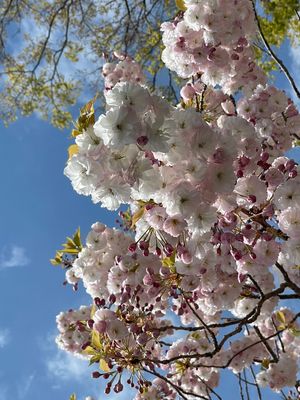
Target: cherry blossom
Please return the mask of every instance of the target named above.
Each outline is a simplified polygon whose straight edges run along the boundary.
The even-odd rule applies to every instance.
[[[106,109],[95,123],[85,127],[75,140],[79,151],[68,160],[65,172],[77,193],[92,197],[92,201],[110,210],[117,210],[121,204],[128,204],[128,211],[120,213],[124,230],[112,229],[100,223],[93,224],[84,244],[71,260],[66,259],[66,281],[76,289],[81,282],[91,298],[91,305],[59,314],[57,320],[59,334],[56,341],[60,347],[100,365],[92,377],[106,379],[105,394],[122,392],[125,384],[137,389],[135,400],[211,398],[216,395],[222,370],[229,369],[243,385],[249,370],[259,394],[261,385],[279,393],[285,387],[297,386],[299,347],[299,313],[293,308],[282,307],[282,300],[299,299],[300,289],[300,182],[298,164],[286,155],[300,129],[300,116],[292,100],[283,92],[267,84],[267,78],[255,62],[252,44],[256,33],[256,23],[252,3],[246,0],[185,0],[186,10],[162,25],[164,49],[161,57],[166,66],[186,80],[180,91],[181,101],[175,106],[150,90],[138,64],[128,57],[117,55],[119,62],[104,63]]]

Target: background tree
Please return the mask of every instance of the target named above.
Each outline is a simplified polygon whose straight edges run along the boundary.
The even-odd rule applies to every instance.
[[[53,1],[47,0],[37,2],[32,0],[3,0],[0,5],[0,72],[1,76],[0,117],[7,123],[16,119],[18,114],[29,115],[37,111],[44,119],[49,119],[54,126],[61,128],[68,126],[71,120],[70,106],[75,104],[82,89],[83,81],[86,91],[89,84],[94,96],[101,87],[100,77],[104,54],[111,56],[114,50],[134,57],[148,73],[148,79],[152,81],[153,87],[157,86],[157,74],[164,67],[160,60],[161,46],[160,24],[169,19],[178,11],[173,0],[57,0]],[[300,35],[299,20],[299,2],[295,0],[263,0],[255,2],[260,15],[261,26],[267,41],[272,46],[280,47],[287,37],[295,45]],[[276,67],[276,63],[259,39],[256,44],[256,55],[265,70],[271,73]],[[163,89],[169,97],[174,97],[173,74],[169,72],[169,77]],[[182,8],[182,2],[178,1],[177,5]]]

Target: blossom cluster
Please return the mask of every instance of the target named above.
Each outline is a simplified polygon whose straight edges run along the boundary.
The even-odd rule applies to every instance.
[[[129,57],[126,57],[115,52],[115,56],[119,62],[106,62],[103,66],[102,70],[102,74],[104,78],[104,90],[108,91],[114,87],[117,83],[121,82],[144,83],[145,81],[145,77],[141,68],[139,64]]]
[[[94,305],[59,314],[57,321],[60,334],[57,340],[62,348],[101,363],[104,372],[94,371],[93,376],[108,379],[106,393],[122,391],[124,379],[139,391],[134,400],[174,399],[178,396],[185,399],[207,398],[219,384],[220,370],[228,368],[236,375],[253,365],[261,365],[263,369],[255,372],[257,384],[279,391],[284,387],[295,385],[297,380],[299,349],[299,315],[290,309],[281,307],[280,299],[298,298],[300,291],[300,169],[296,162],[285,155],[300,130],[300,116],[295,106],[285,93],[266,83],[266,78],[254,62],[251,41],[257,31],[251,1],[233,0],[186,0],[187,11],[176,16],[174,21],[163,24],[164,62],[182,77],[190,79],[181,90],[182,102],[175,107],[146,87],[139,66],[129,59],[121,60],[119,64],[104,64],[106,112],[76,137],[78,152],[69,159],[65,171],[77,193],[91,196],[93,201],[110,210],[117,210],[121,204],[129,204],[131,235],[96,222],[87,237],[85,246],[66,271],[66,280],[76,286],[81,280]],[[182,334],[178,340],[171,340],[176,331]],[[128,379],[122,375],[126,369],[131,373]],[[242,89],[237,100],[232,96]],[[154,381],[148,379],[152,373]]]
[[[179,14],[174,21],[163,23],[161,28],[163,32],[163,41],[165,48],[161,58],[169,69],[176,72],[181,78],[188,78],[201,73],[201,80],[208,85],[220,85],[225,93],[232,94],[242,87],[246,91],[254,89],[258,84],[266,84],[266,78],[263,72],[254,62],[254,53],[250,43],[256,32],[256,25],[251,1],[245,0],[193,0],[185,2],[188,10],[183,14]]]

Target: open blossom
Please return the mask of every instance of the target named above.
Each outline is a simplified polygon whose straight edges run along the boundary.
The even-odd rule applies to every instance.
[[[300,204],[300,184],[299,180],[291,180],[287,182],[286,182],[278,187],[278,188],[275,192],[274,198],[274,202],[279,209],[282,210],[286,209],[295,205]]]
[[[155,229],[159,230],[163,228],[164,222],[166,220],[167,216],[166,210],[162,207],[158,206],[156,206],[149,209],[145,214],[145,219],[148,223],[151,226]]]
[[[121,339],[128,335],[128,331],[125,324],[121,321],[117,319],[116,315],[113,311],[109,310],[99,310],[95,312],[94,319],[94,329],[101,333],[106,333],[111,340]]]
[[[186,226],[187,224],[181,216],[182,215],[175,215],[166,219],[163,225],[163,230],[171,235],[171,236],[176,237],[180,235]]]
[[[281,212],[280,216],[278,218],[279,222],[279,226],[282,230],[285,233],[293,239],[300,239],[300,208],[296,206],[297,207],[290,207],[287,209]]]
[[[237,194],[237,201],[240,205],[252,203],[253,204],[261,204],[267,200],[267,189],[265,183],[261,181],[257,176],[251,175],[251,176],[239,179],[235,187],[235,191]]]
[[[74,189],[80,194],[89,195],[96,186],[99,179],[99,174],[100,172],[99,167],[96,162],[82,155],[76,155],[70,159],[70,160],[64,171],[65,175],[71,179]]]
[[[140,127],[135,113],[129,108],[123,105],[122,107],[108,111],[106,115],[101,116],[95,125],[95,134],[100,137],[103,141],[105,145],[109,145],[113,147],[121,147],[126,144],[135,143]]]
[[[285,386],[292,386],[296,379],[297,367],[297,363],[296,359],[290,357],[285,355],[283,355],[280,359],[278,363],[274,364],[270,364],[267,370],[260,372],[257,376],[257,381],[260,386],[270,386],[274,390],[278,392]]]
[[[111,90],[107,93],[105,98],[107,106],[114,108],[117,107],[121,107],[122,105],[130,107],[136,112],[140,112],[144,111],[147,107],[150,99],[150,95],[147,89],[132,83],[124,82],[117,85]]]

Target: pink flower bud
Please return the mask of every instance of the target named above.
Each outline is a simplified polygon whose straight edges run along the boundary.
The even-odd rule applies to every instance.
[[[87,321],[87,324],[90,329],[92,329],[94,324],[94,320],[92,319],[91,319]]]
[[[109,302],[111,303],[115,303],[116,301],[116,296],[113,294],[112,293],[109,297]]]
[[[249,194],[248,199],[251,203],[255,203],[256,201],[256,196],[254,195],[250,195]]]
[[[244,46],[244,47],[248,45],[248,41],[245,37],[241,37],[240,39],[239,37],[238,43],[237,41],[238,46]]]
[[[137,144],[140,146],[145,146],[147,144],[149,140],[147,136],[143,135],[141,137],[140,135],[137,139]]]
[[[167,243],[165,247],[165,251],[167,255],[171,255],[173,253],[174,249],[172,245],[168,243]]]
[[[145,250],[149,248],[149,242],[145,241],[140,241],[139,243],[139,247],[141,250]]]
[[[239,60],[240,57],[239,56],[237,53],[232,53],[231,55],[231,59],[235,61]]]
[[[269,153],[267,152],[263,152],[260,156],[262,161],[265,162],[269,159]]]
[[[123,386],[121,382],[119,382],[115,385],[114,390],[116,393],[119,393],[123,390]]]
[[[131,252],[135,252],[137,248],[137,247],[136,243],[133,243],[129,245],[128,250]]]
[[[294,160],[291,159],[289,160],[285,163],[285,167],[288,172],[289,170],[289,172],[293,170],[296,164]]]
[[[157,246],[155,251],[157,256],[160,257],[162,253],[161,249],[158,247]]]

